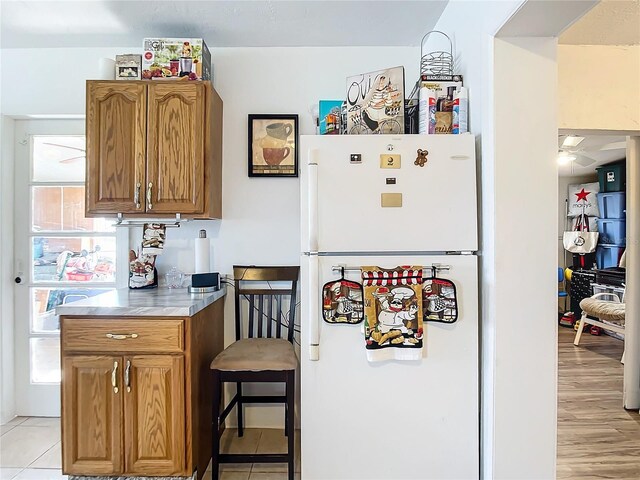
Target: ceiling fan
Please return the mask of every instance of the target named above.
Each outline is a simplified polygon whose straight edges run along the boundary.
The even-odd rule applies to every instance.
[[[68,145],[59,144],[43,142],[44,145],[57,146],[55,147],[65,148],[82,152],[84,154],[76,156],[63,159],[58,162],[64,164],[68,164],[73,163],[81,159],[85,159],[86,154],[86,150],[81,148],[68,146]]]
[[[573,162],[583,167],[588,167],[598,161],[586,152],[595,152],[622,149],[626,148],[626,141],[621,141],[608,143],[597,146],[590,146],[588,149],[580,146],[580,145],[586,137],[574,135],[559,135],[558,140],[558,161],[562,164]]]

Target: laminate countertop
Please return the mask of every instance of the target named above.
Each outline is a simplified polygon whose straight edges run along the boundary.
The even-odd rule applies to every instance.
[[[222,288],[216,292],[204,294],[190,294],[186,288],[176,289],[160,288],[144,290],[131,290],[127,288],[119,289],[72,303],[56,307],[56,315],[65,316],[135,316],[190,317],[212,304],[226,295],[226,287]]]

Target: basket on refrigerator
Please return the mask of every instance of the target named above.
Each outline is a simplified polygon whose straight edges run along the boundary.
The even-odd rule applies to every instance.
[[[433,30],[425,34],[421,42],[421,58],[420,73],[423,75],[453,75],[453,46],[450,37],[441,31]],[[437,50],[424,54],[423,51],[424,41],[432,34],[439,34],[447,39],[449,46],[449,51]]]

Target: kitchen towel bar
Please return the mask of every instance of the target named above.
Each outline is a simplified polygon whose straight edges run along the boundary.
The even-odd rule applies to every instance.
[[[450,265],[445,265],[436,263],[429,265],[424,265],[422,269],[430,271],[434,269],[437,271],[448,271],[453,267]],[[346,271],[344,272],[353,271],[361,271],[361,267],[355,266],[335,265],[331,267],[332,271]]]
[[[164,219],[148,220],[141,221],[143,220],[138,221],[124,220],[123,216],[120,212],[117,216],[117,221],[112,225],[117,228],[120,227],[140,227],[150,223],[160,223],[164,224],[166,228],[179,228],[182,222],[190,221],[186,219],[181,218],[181,214],[176,214],[175,219],[172,223],[164,223],[167,221]]]

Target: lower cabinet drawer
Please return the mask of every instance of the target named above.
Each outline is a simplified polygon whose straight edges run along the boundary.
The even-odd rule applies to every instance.
[[[109,352],[161,352],[165,353],[180,352],[184,351],[184,319],[145,319],[135,320],[127,319],[62,317],[62,344],[65,351],[90,352],[100,351]]]

